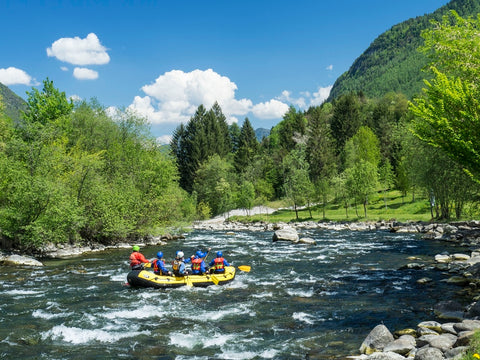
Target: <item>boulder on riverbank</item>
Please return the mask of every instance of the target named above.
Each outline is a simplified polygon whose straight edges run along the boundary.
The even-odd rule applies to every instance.
[[[273,237],[273,242],[280,241],[289,241],[295,243],[299,242],[299,237],[298,233],[296,229],[291,227],[284,227],[286,228],[279,229],[274,232]]]
[[[394,338],[387,327],[382,324],[375,327],[366,338],[359,349],[361,354],[357,356],[349,356],[348,359],[367,360],[375,360],[379,359],[390,360],[402,359],[431,360],[439,359],[439,360],[459,358],[466,350],[473,331],[480,328],[480,320],[466,320],[456,323],[448,323],[443,325],[433,321],[423,322],[418,324],[416,332]]]
[[[40,267],[44,266],[44,264],[32,257],[13,254],[14,255],[1,255],[0,258],[0,264],[8,266],[31,266]]]

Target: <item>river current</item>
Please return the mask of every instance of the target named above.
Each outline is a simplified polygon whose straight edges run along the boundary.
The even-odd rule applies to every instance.
[[[214,251],[221,250],[232,265],[251,265],[251,272],[238,271],[235,280],[227,285],[203,288],[153,289],[133,289],[126,285],[129,249],[103,252],[68,260],[48,260],[42,268],[2,267],[0,277],[0,359],[205,359],[341,359],[347,355],[358,354],[359,345],[374,326],[383,323],[392,331],[415,326],[421,321],[435,319],[432,309],[434,304],[445,299],[463,300],[457,294],[459,288],[441,281],[449,276],[430,267],[420,270],[397,270],[409,262],[408,257],[415,256],[431,261],[434,255],[447,250],[451,253],[463,250],[441,242],[420,240],[416,235],[381,232],[312,231],[303,234],[317,240],[317,246],[272,241],[272,232],[238,232],[233,235],[222,232],[197,231],[187,234],[185,240],[171,242],[161,247],[145,247],[140,250],[149,259],[162,249],[168,261],[179,248],[189,255],[200,249],[213,248],[206,261],[213,259]],[[421,286],[416,280],[427,276],[435,281]]]

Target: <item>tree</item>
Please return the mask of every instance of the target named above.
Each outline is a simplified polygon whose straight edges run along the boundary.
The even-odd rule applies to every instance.
[[[53,82],[47,78],[43,83],[42,93],[35,88],[33,88],[31,92],[27,92],[28,96],[27,102],[28,107],[24,114],[24,118],[27,122],[32,123],[38,122],[44,125],[50,122],[54,121],[63,116],[70,114],[74,106],[72,101],[67,99],[65,92],[61,92],[53,86]]]
[[[207,160],[212,155],[217,154],[221,157],[225,157],[230,153],[232,148],[228,125],[219,105],[216,102],[208,112],[201,104],[186,126],[180,125],[175,131],[171,143],[172,154],[175,158],[180,174],[180,186],[191,194],[196,174],[200,164]]]
[[[193,188],[197,196],[198,203],[202,202],[208,205],[214,216],[232,209],[234,205],[233,201],[236,190],[233,166],[217,154],[211,156],[208,160],[201,164],[197,171]]]
[[[259,145],[257,140],[253,129],[247,117],[242,126],[239,138],[237,151],[235,152],[234,159],[234,163],[237,173],[241,173],[245,171],[248,166],[252,163],[255,156],[257,154]]]
[[[345,142],[356,133],[362,124],[361,111],[360,112],[361,105],[358,98],[355,94],[351,93],[350,94],[341,96],[334,104],[334,108],[331,120],[331,130],[336,142],[336,154],[339,155],[344,148]]]
[[[286,197],[290,200],[294,207],[297,221],[299,219],[298,214],[298,207],[307,204],[311,216],[310,204],[313,191],[313,186],[309,178],[309,168],[305,153],[304,147],[299,145],[286,156],[283,161],[284,183]]]
[[[463,19],[456,12],[452,11],[449,16],[444,16],[442,22],[435,22],[433,28],[421,33],[425,40],[425,45],[421,50],[428,54],[431,60],[430,67],[435,77],[432,81],[425,81],[426,88],[422,97],[416,97],[410,105],[410,109],[416,117],[412,130],[417,137],[428,144],[441,149],[477,181],[480,181],[480,102],[480,88],[477,83],[480,76],[480,17]]]
[[[379,175],[378,179],[383,191],[384,195],[384,201],[386,211],[388,209],[386,195],[387,192],[394,183],[394,176],[393,169],[388,159],[385,159],[384,163],[380,166],[379,171]]]
[[[255,188],[253,184],[249,181],[244,181],[240,184],[238,193],[237,206],[240,208],[246,209],[248,215],[248,212],[253,206],[255,198]]]
[[[349,194],[355,199],[355,206],[358,200],[363,204],[365,218],[367,215],[368,196],[375,191],[378,184],[378,165],[380,158],[380,153],[378,140],[372,130],[365,126],[359,128],[356,134],[345,144],[346,170],[346,186],[349,190]]]
[[[367,212],[368,196],[375,191],[378,184],[377,173],[377,168],[371,163],[362,159],[361,160],[345,170],[346,176],[346,187],[349,194],[355,201],[355,210],[357,211],[356,205],[358,200],[362,203],[364,208],[364,217],[367,218]]]

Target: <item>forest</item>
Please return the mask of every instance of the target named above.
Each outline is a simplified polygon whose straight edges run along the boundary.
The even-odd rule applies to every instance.
[[[422,33],[424,44],[420,49],[430,61],[422,94],[410,100],[405,94],[392,92],[372,99],[361,92],[352,92],[304,111],[291,107],[266,138],[258,141],[248,117],[240,124],[228,124],[220,106],[216,103],[208,110],[201,104],[189,121],[176,128],[167,153],[151,136],[147,120],[125,110],[110,114],[95,100],[72,103],[47,77],[41,91],[34,89],[28,93],[27,105],[21,119],[13,120],[0,108],[0,237],[3,248],[36,249],[47,243],[67,243],[94,242],[107,244],[161,234],[167,228],[198,219],[204,219],[238,208],[246,209],[280,199],[297,211],[301,207],[325,208],[326,204],[335,203],[345,208],[346,214],[353,209],[357,217],[368,219],[368,203],[372,195],[396,189],[405,194],[422,194],[431,200],[433,217],[439,220],[461,219],[467,209],[478,207],[480,172],[480,111],[478,82],[480,65],[480,18],[463,18],[453,12]]]

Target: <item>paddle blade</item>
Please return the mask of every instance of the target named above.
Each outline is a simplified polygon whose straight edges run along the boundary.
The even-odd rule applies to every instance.
[[[219,280],[215,275],[211,275],[211,278],[215,285],[218,285],[219,284]]]
[[[185,278],[186,285],[189,287],[193,287],[193,284],[191,280],[187,275]]]
[[[242,266],[238,266],[238,269],[245,272],[250,272],[251,268],[250,266],[244,265],[240,265]]]

